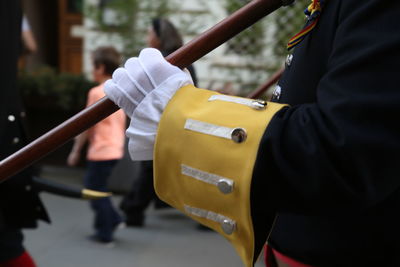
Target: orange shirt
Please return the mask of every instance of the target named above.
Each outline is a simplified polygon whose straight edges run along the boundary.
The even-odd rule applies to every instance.
[[[89,146],[88,145],[87,159],[94,161],[111,160],[123,158],[125,137],[126,121],[126,116],[122,110],[119,110],[98,123],[88,130]],[[91,89],[88,94],[87,106],[91,105],[106,95],[103,90],[104,84],[98,86]]]

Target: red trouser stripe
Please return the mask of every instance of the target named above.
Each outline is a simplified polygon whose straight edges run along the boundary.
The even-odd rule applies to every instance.
[[[275,250],[271,247],[267,245],[265,247],[265,263],[267,267],[276,267],[275,262],[278,262],[278,266],[280,266],[279,262],[280,263],[282,263],[281,265],[293,267],[313,267],[310,265],[308,265],[297,261]]]
[[[16,258],[9,260],[5,262],[0,263],[0,267],[36,267],[36,266],[32,258],[29,253],[25,251],[23,254]]]

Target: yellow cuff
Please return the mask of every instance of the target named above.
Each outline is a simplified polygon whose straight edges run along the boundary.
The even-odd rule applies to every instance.
[[[211,91],[196,88],[190,85],[180,89],[166,107],[160,122],[155,146],[154,165],[155,188],[156,192],[161,199],[201,223],[220,233],[232,243],[246,266],[252,266],[258,255],[255,255],[255,239],[251,213],[250,192],[252,175],[260,141],[267,126],[272,118],[284,105],[222,95]]]

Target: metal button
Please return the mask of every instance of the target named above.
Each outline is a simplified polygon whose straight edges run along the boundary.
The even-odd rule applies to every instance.
[[[239,143],[240,143],[244,142],[247,138],[247,134],[245,129],[241,128],[236,128],[232,130],[231,134],[231,138],[234,142]]]
[[[261,110],[265,109],[267,105],[267,102],[263,100],[255,100],[252,102],[252,106],[254,109]]]
[[[217,184],[218,189],[224,194],[228,194],[232,192],[233,192],[234,182],[230,180],[226,179],[220,179]]]
[[[235,222],[233,222],[229,220],[225,219],[221,224],[222,230],[223,230],[225,234],[230,235],[235,231],[236,227],[236,226]]]
[[[272,96],[272,100],[279,100],[281,96],[281,94],[282,88],[278,85],[277,85],[274,90]]]
[[[13,144],[15,144],[19,143],[20,139],[18,137],[14,137],[13,140]]]
[[[15,117],[14,115],[10,115],[9,114],[8,119],[10,122],[14,122],[16,118]]]
[[[286,66],[289,67],[292,65],[293,59],[293,55],[291,54],[289,54],[286,59]]]

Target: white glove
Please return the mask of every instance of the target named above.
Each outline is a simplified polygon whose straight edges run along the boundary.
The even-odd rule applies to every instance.
[[[183,71],[167,62],[158,50],[151,48],[146,48],[141,51],[138,58],[130,58],[125,64],[125,68],[119,68],[112,74],[112,80],[106,81],[104,89],[107,96],[111,100],[124,110],[131,119],[130,125],[126,133],[129,138],[129,149],[132,160],[151,160],[153,157],[153,149],[159,121],[166,105],[178,89],[193,82],[189,74]]]

